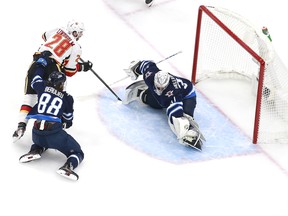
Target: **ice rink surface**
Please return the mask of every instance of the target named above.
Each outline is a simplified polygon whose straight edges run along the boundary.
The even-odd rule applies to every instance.
[[[213,82],[205,86],[196,86],[198,101],[195,117],[207,140],[201,153],[180,145],[170,130],[164,111],[156,111],[136,102],[126,105],[117,103],[117,99],[92,72],[80,73],[68,79],[67,91],[73,95],[75,100],[74,125],[68,131],[81,145],[85,155],[84,161],[76,170],[80,177],[79,181],[73,182],[62,178],[55,172],[67,160],[60,153],[52,150],[47,151],[40,160],[21,165],[18,160],[20,156],[28,151],[31,144],[31,121],[23,138],[14,144],[10,138],[17,124],[17,115],[21,104],[25,76],[33,55],[42,41],[41,36],[43,32],[65,24],[71,19],[78,19],[84,22],[86,30],[80,41],[83,51],[82,59],[94,62],[93,69],[115,92],[119,97],[123,99],[125,87],[131,83],[123,70],[135,59],[160,61],[175,53],[180,53],[158,65],[162,69],[166,69],[173,73],[187,78],[191,78],[197,13],[200,5],[206,5],[224,7],[240,14],[259,27],[268,26],[272,36],[275,49],[282,60],[287,62],[287,29],[281,25],[287,13],[280,1],[267,2],[268,4],[222,1],[157,0],[149,9],[142,0],[117,0],[77,1],[58,1],[52,0],[48,2],[14,0],[5,2],[0,15],[2,22],[2,49],[1,53],[2,65],[1,105],[2,121],[1,128],[2,146],[0,192],[1,215],[90,215],[113,216],[117,215],[134,216],[186,216],[190,215],[205,216],[244,216],[288,216],[288,148],[286,144],[264,145],[253,145],[251,139],[252,124],[244,117],[251,112],[252,96],[246,100],[239,92],[239,88],[249,96],[249,87],[244,83],[232,83],[223,82],[222,88],[216,88]]]

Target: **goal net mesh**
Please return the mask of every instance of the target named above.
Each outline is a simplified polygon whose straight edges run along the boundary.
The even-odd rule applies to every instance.
[[[274,49],[272,43],[262,30],[253,26],[250,22],[240,15],[226,9],[213,7],[206,7],[202,5],[199,9],[197,28],[196,34],[194,58],[192,76],[192,81],[196,84],[200,82],[204,82],[208,79],[241,79],[251,83],[251,93],[255,98],[255,114],[253,136],[253,143],[288,143],[288,71]],[[245,116],[245,113],[240,114]]]

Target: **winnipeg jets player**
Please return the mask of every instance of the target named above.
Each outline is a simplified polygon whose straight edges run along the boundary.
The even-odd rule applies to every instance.
[[[67,158],[66,163],[56,172],[61,175],[72,180],[78,180],[78,175],[73,170],[81,163],[84,158],[84,154],[78,142],[63,129],[63,124],[67,128],[72,127],[73,115],[74,110],[73,105],[74,101],[72,96],[63,90],[66,77],[64,73],[55,71],[50,74],[46,83],[42,78],[44,73],[44,69],[38,69],[31,83],[32,88],[37,92],[38,98],[38,102],[28,114],[26,119],[35,119],[32,134],[32,139],[34,143],[31,147],[29,152],[20,157],[19,161],[23,163],[41,158],[43,152],[48,149],[55,149],[64,154]]]
[[[126,93],[124,103],[127,104],[135,100],[139,100],[145,104],[157,109],[161,109],[165,108],[168,118],[168,122],[171,129],[177,137],[179,143],[190,146],[200,151],[202,150],[201,146],[203,141],[206,140],[200,131],[198,126],[194,119],[194,112],[196,105],[196,93],[193,84],[187,79],[175,76],[165,71],[160,70],[153,61],[141,61],[137,60],[131,62],[130,66],[125,71],[132,80],[136,80],[141,75],[143,75],[143,80],[135,82],[126,88]]]
[[[45,32],[42,36],[44,43],[40,47],[38,51],[34,53],[33,60],[29,69],[28,70],[25,81],[25,85],[24,96],[22,104],[20,108],[18,126],[14,133],[12,137],[14,142],[20,139],[23,135],[26,129],[27,122],[26,115],[32,108],[36,102],[37,98],[35,90],[31,86],[31,82],[36,69],[39,67],[44,67],[44,72],[43,79],[46,80],[51,72],[56,71],[61,71],[70,77],[74,75],[79,71],[87,71],[92,68],[92,64],[90,61],[81,63],[78,61],[82,53],[82,49],[78,42],[78,41],[82,36],[85,29],[83,23],[79,22],[73,20],[68,23],[66,28],[62,27],[49,31]]]

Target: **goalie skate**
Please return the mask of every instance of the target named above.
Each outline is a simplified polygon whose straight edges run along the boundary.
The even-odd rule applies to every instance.
[[[123,104],[128,104],[133,101],[139,98],[141,92],[147,89],[149,89],[143,79],[139,81],[135,82],[130,85],[126,88],[125,94],[125,98],[123,102]]]
[[[205,137],[204,136],[200,130],[198,125],[191,116],[188,115],[184,113],[183,116],[184,116],[188,119],[190,124],[193,128],[193,130],[194,130],[199,133],[200,137],[199,139],[202,141],[206,141]]]
[[[199,151],[202,151],[202,142],[200,138],[201,136],[200,132],[198,136],[199,137],[196,137],[186,136],[182,138],[182,141],[185,146],[188,146],[193,148]]]

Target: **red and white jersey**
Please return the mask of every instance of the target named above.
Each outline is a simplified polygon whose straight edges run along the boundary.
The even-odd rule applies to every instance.
[[[67,30],[64,28],[58,28],[53,30],[45,32],[42,36],[42,37],[45,42],[45,43],[41,45],[38,51],[41,52],[46,51],[50,51],[52,54],[55,60],[60,64],[64,66],[65,71],[66,75],[70,77],[74,75],[78,70],[79,68],[78,61],[82,53],[82,51],[81,47],[76,40],[71,34],[68,34]]]

